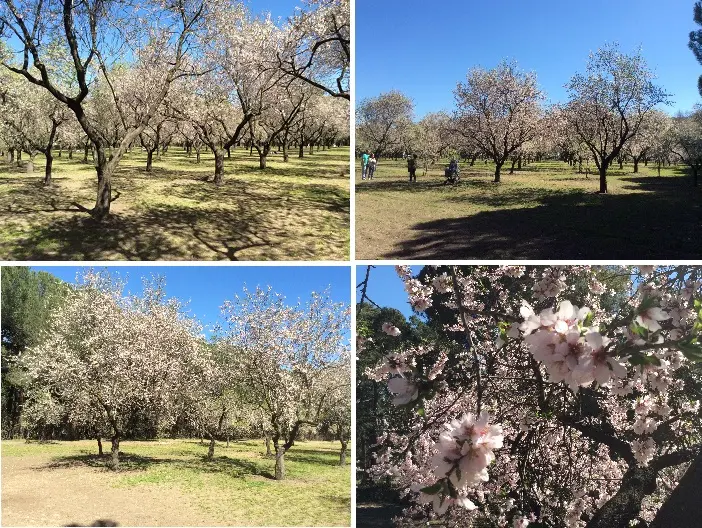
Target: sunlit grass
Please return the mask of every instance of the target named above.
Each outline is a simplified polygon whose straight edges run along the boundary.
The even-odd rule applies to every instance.
[[[633,174],[633,166],[625,164],[621,171],[616,164],[610,169],[608,179],[609,195],[598,195],[598,174],[591,164],[589,177],[564,163],[552,161],[530,164],[510,176],[508,164],[502,168],[502,184],[493,183],[494,164],[478,160],[473,167],[461,163],[462,181],[456,185],[444,185],[443,163],[436,164],[425,176],[419,169],[416,183],[409,184],[405,162],[381,159],[373,181],[360,181],[360,165],[356,165],[356,257],[360,259],[390,258],[527,259],[694,258],[702,251],[702,237],[696,236],[702,226],[701,190],[695,188],[683,165],[663,168],[660,179],[654,166],[641,163],[638,174]]]
[[[337,148],[305,155],[301,160],[292,152],[288,162],[283,162],[280,154],[270,154],[266,171],[258,169],[258,157],[243,149],[232,149],[232,159],[226,159],[224,183],[220,187],[203,180],[214,173],[213,155],[203,153],[200,163],[177,147],[173,147],[160,159],[155,159],[152,173],[145,172],[145,154],[138,149],[124,157],[114,178],[113,195],[120,194],[110,207],[113,215],[100,225],[75,208],[74,202],[90,209],[95,201],[96,177],[93,165],[81,163],[82,153],[69,160],[66,153],[55,159],[53,184],[46,189],[41,183],[44,167],[43,158],[36,157],[34,175],[26,174],[23,168],[0,161],[0,258],[15,260],[346,260],[349,254],[350,227],[348,148]]]
[[[85,471],[99,471],[105,487],[126,488],[136,490],[151,487],[166,489],[175,488],[186,494],[201,511],[204,523],[255,526],[348,526],[350,522],[350,465],[338,467],[340,444],[336,442],[300,441],[286,454],[286,481],[273,480],[274,460],[266,456],[262,440],[233,442],[228,447],[218,441],[213,461],[206,461],[207,443],[201,444],[196,440],[159,440],[155,441],[123,441],[121,445],[124,457],[121,471],[113,472],[103,468],[107,458],[98,458],[96,441],[59,442],[45,443],[14,441],[2,441],[2,457],[39,457],[46,460],[46,472],[63,467],[83,467]],[[109,452],[109,442],[104,440],[105,452]]]

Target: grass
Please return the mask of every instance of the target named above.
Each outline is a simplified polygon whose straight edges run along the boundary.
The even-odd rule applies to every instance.
[[[633,166],[625,165],[622,171],[615,164],[608,176],[609,195],[598,195],[598,174],[587,177],[565,163],[557,162],[532,163],[510,176],[508,164],[502,171],[502,184],[493,183],[494,165],[476,161],[474,168],[461,162],[461,182],[456,185],[444,185],[443,163],[435,165],[425,177],[419,170],[416,183],[409,184],[405,162],[380,159],[373,181],[360,181],[360,165],[356,166],[356,259],[363,259],[683,259],[698,258],[702,251],[702,189],[694,187],[683,166],[665,167],[659,179],[653,165],[640,164],[638,175],[633,173]]]
[[[214,157],[204,153],[200,163],[177,147],[172,147],[159,161],[155,159],[152,173],[145,172],[146,156],[138,148],[124,157],[114,177],[113,196],[120,193],[111,206],[112,216],[99,224],[72,204],[92,207],[95,200],[96,178],[94,166],[80,162],[81,155],[77,154],[70,161],[65,153],[54,161],[54,183],[46,189],[42,184],[44,159],[36,157],[34,175],[25,174],[24,169],[0,160],[0,259],[15,260],[347,260],[349,255],[350,223],[348,148],[337,148],[305,155],[301,160],[293,154],[286,164],[278,154],[269,155],[267,170],[258,170],[258,157],[242,149],[232,149],[232,159],[226,159],[224,183],[220,187],[202,180],[214,173]]]
[[[350,466],[338,467],[339,444],[331,442],[298,442],[286,455],[287,480],[275,481],[272,476],[275,460],[264,456],[263,441],[233,441],[227,449],[223,443],[217,443],[214,460],[206,461],[207,442],[202,445],[196,440],[162,440],[157,441],[125,441],[120,444],[123,452],[121,469],[117,472],[105,469],[106,458],[96,456],[97,446],[95,441],[36,443],[27,444],[22,441],[2,441],[2,456],[4,464],[16,457],[28,457],[32,460],[42,459],[46,462],[38,466],[58,483],[64,478],[60,472],[78,468],[81,473],[98,472],[101,495],[110,495],[109,488],[131,491],[135,497],[143,496],[147,489],[157,489],[155,496],[167,501],[169,492],[175,490],[186,496],[200,514],[202,525],[218,524],[248,526],[350,526]],[[5,502],[6,486],[12,485],[3,466],[3,507]],[[109,452],[109,442],[105,441],[105,452]],[[41,502],[31,506],[41,509]],[[63,493],[61,487],[54,492]],[[121,518],[118,511],[114,517]]]

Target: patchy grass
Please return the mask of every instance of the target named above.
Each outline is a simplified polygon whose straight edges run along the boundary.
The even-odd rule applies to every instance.
[[[116,473],[105,468],[106,457],[98,458],[96,441],[29,443],[21,441],[2,441],[2,483],[3,525],[45,525],[110,518],[122,525],[149,526],[153,525],[308,526],[350,526],[350,466],[338,467],[339,444],[334,442],[298,442],[286,455],[286,481],[273,480],[274,460],[264,456],[263,441],[246,441],[217,444],[213,461],[206,461],[207,443],[201,445],[197,440],[122,441],[122,468]],[[104,441],[105,451],[109,451],[109,441]]]
[[[295,154],[284,164],[281,155],[269,155],[267,170],[258,170],[258,157],[242,149],[232,149],[232,159],[226,159],[224,183],[219,187],[203,180],[214,173],[214,160],[212,154],[203,154],[199,164],[177,147],[173,147],[159,160],[155,159],[152,173],[145,172],[146,155],[137,149],[123,159],[114,178],[113,195],[120,194],[111,207],[112,216],[100,224],[75,208],[74,202],[90,208],[95,202],[96,177],[94,167],[80,162],[81,154],[70,161],[65,153],[54,161],[54,182],[48,189],[42,186],[44,159],[37,156],[34,175],[27,175],[22,168],[0,161],[0,259],[16,260],[347,260],[349,255],[350,219],[348,148],[337,148],[305,155],[301,160]]]
[[[425,175],[419,170],[416,183],[409,184],[405,162],[380,159],[373,181],[360,181],[360,163],[356,168],[356,259],[682,259],[698,258],[702,250],[702,189],[694,188],[682,165],[664,168],[659,179],[653,165],[641,165],[639,173],[633,175],[633,166],[613,167],[608,178],[609,195],[595,194],[599,187],[597,174],[587,177],[565,163],[557,162],[533,163],[510,175],[509,166],[503,167],[501,184],[493,183],[494,165],[476,161],[474,168],[461,162],[461,182],[456,185],[444,185],[443,164],[438,164]]]

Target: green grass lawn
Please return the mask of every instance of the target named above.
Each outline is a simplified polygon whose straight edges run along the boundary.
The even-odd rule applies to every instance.
[[[702,253],[702,188],[694,188],[682,165],[664,168],[659,179],[653,164],[646,167],[642,163],[638,174],[633,174],[633,166],[627,165],[620,171],[617,164],[610,170],[608,178],[609,195],[598,195],[598,174],[577,174],[577,170],[561,162],[532,163],[510,176],[508,164],[502,171],[502,184],[493,183],[494,164],[477,161],[473,168],[461,162],[461,182],[456,185],[444,185],[443,163],[436,164],[425,176],[419,169],[416,183],[409,184],[405,162],[381,159],[373,181],[361,181],[359,163],[356,167],[356,259],[684,259],[699,258]]]
[[[34,175],[27,175],[23,168],[0,161],[0,259],[13,260],[344,260],[348,258],[350,238],[349,169],[349,149],[345,148],[318,151],[301,159],[293,154],[285,164],[280,154],[269,155],[267,170],[258,170],[258,157],[243,149],[232,150],[232,158],[225,160],[225,181],[220,187],[202,180],[214,173],[214,157],[204,153],[200,163],[177,147],[172,147],[161,160],[155,159],[152,173],[145,172],[146,155],[137,148],[123,159],[114,178],[112,194],[121,193],[111,206],[112,216],[100,224],[71,204],[77,203],[89,208],[94,205],[97,181],[94,166],[79,162],[83,154],[77,154],[70,161],[65,153],[54,161],[54,183],[46,189],[42,184],[44,160],[37,156]]]
[[[51,503],[49,499],[42,501],[48,488],[67,510],[62,519],[91,519],[98,515],[89,505],[114,495],[117,506],[122,501],[130,506],[122,511],[113,508],[109,513],[121,524],[150,525],[147,513],[165,507],[182,510],[182,525],[297,526],[350,526],[350,465],[338,467],[340,443],[336,442],[298,442],[286,455],[287,480],[277,481],[272,478],[274,459],[264,456],[263,440],[232,442],[227,449],[224,443],[217,443],[214,460],[208,461],[204,458],[208,446],[193,440],[122,441],[122,467],[116,472],[106,469],[105,464],[109,455],[109,441],[104,441],[106,457],[98,458],[96,441],[57,442],[38,444],[16,440],[2,442],[3,478],[3,517],[9,507],[12,518],[3,518],[3,525],[17,521],[21,513],[21,504],[16,487],[20,478],[18,463],[32,469],[31,482],[21,482],[30,487],[34,500],[29,509],[39,512]],[[91,491],[77,489],[79,480],[91,482],[95,497],[84,496]],[[136,513],[128,497],[143,501]],[[76,502],[71,499],[79,492],[82,498]],[[162,518],[160,525],[169,521]],[[145,497],[151,497],[151,505]]]

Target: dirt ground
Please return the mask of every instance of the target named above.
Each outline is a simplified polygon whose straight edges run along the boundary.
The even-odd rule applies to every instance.
[[[2,526],[65,526],[70,524],[88,526],[99,520],[109,520],[121,526],[218,526],[222,522],[210,518],[189,500],[188,496],[176,489],[160,487],[115,488],[111,486],[113,480],[120,477],[98,468],[74,467],[52,467],[50,455],[29,457],[2,457]]]

